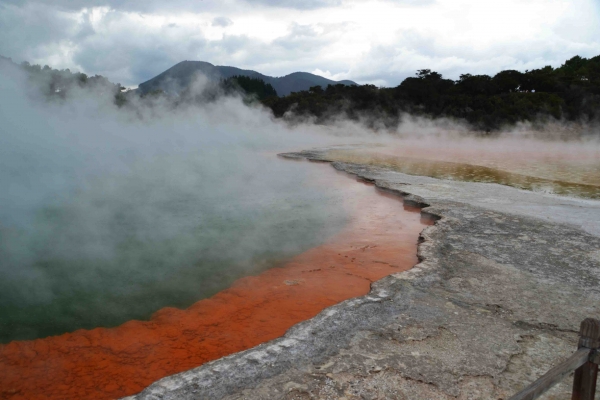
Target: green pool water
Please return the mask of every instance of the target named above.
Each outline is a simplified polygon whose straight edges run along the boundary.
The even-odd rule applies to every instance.
[[[344,226],[346,219],[340,192],[309,183],[328,166],[292,162],[244,151],[242,160],[224,163],[212,157],[155,163],[142,166],[126,174],[102,176],[74,189],[68,196],[33,209],[27,224],[0,224],[0,269],[3,278],[0,282],[0,342],[40,338],[84,328],[113,327],[132,319],[147,319],[163,306],[184,308],[229,286],[234,280],[278,265],[288,258],[321,243]]]

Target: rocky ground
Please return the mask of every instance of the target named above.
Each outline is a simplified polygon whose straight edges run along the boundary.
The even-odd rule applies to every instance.
[[[356,175],[384,189],[397,192],[405,198],[405,204],[421,205],[424,216],[437,219],[436,223],[423,231],[419,248],[420,263],[412,270],[387,277],[373,284],[370,295],[349,300],[327,309],[316,317],[293,327],[285,336],[254,348],[158,381],[132,399],[506,399],[576,350],[579,323],[586,317],[600,318],[600,202],[523,191],[501,185],[438,180],[353,164],[334,163],[333,167]],[[570,399],[570,377],[546,394],[545,399]],[[289,158],[306,158],[317,161],[327,161],[324,150],[285,154]]]

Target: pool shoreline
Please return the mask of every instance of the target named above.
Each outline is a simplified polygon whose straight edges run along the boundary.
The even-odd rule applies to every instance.
[[[150,321],[130,321],[117,327],[82,330],[32,341],[14,342],[0,346],[0,370],[4,364],[4,374],[0,377],[1,399],[46,399],[115,398],[138,392],[156,380],[256,346],[282,336],[292,326],[315,316],[322,310],[347,299],[368,294],[371,283],[387,275],[408,269],[417,263],[417,242],[419,233],[429,222],[421,220],[417,209],[402,206],[401,199],[375,188],[372,184],[356,183],[354,177],[334,171],[327,165],[309,167],[323,169],[323,184],[334,185],[348,194],[347,207],[352,219],[344,229],[325,243],[295,256],[280,267],[270,269],[259,274],[238,279],[231,287],[195,303],[187,309],[163,308],[154,313]]]
[[[160,380],[130,399],[177,399],[210,398],[236,399],[341,397],[354,398],[506,398],[546,371],[576,347],[578,325],[583,318],[600,315],[600,290],[595,283],[600,281],[600,202],[534,193],[494,184],[459,182],[407,175],[389,170],[357,164],[333,163],[334,168],[353,174],[382,188],[403,194],[406,201],[425,207],[422,212],[439,220],[421,233],[418,249],[419,264],[408,271],[392,275],[373,283],[369,294],[328,308],[312,319],[296,325],[282,337],[249,350],[216,360],[201,367]],[[306,158],[327,162],[326,149],[287,154],[292,158]],[[565,398],[570,392],[570,381],[553,388],[549,398]]]

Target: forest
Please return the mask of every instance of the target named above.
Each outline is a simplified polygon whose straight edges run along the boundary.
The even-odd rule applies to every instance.
[[[311,116],[321,123],[339,115],[373,124],[396,126],[404,113],[433,118],[444,117],[466,121],[475,130],[492,131],[524,121],[545,121],[549,119],[583,122],[598,122],[600,118],[600,55],[589,59],[575,56],[558,68],[548,66],[523,72],[512,70],[499,71],[495,76],[463,74],[457,81],[446,79],[439,73],[426,69],[417,71],[416,76],[407,78],[397,87],[385,88],[372,85],[352,86],[336,85],[325,88],[313,87],[308,91],[293,93],[285,97],[271,97],[262,101],[271,109],[276,117],[281,117],[292,111],[294,115]]]
[[[3,64],[14,67],[20,68],[27,73],[27,76],[33,87],[37,89],[44,96],[49,99],[65,99],[74,88],[79,88],[85,90],[94,90],[99,94],[114,98],[115,105],[121,106],[126,103],[125,88],[118,83],[114,84],[105,77],[100,75],[88,76],[87,74],[78,72],[72,72],[68,69],[61,70],[53,69],[47,65],[43,66],[37,65],[32,65],[28,62],[23,62],[17,65],[9,58],[0,55],[0,66]]]
[[[430,118],[448,118],[465,122],[475,131],[492,132],[520,122],[544,122],[552,119],[582,123],[595,123],[600,121],[600,56],[586,59],[576,55],[557,68],[548,66],[523,72],[512,70],[499,71],[495,76],[462,74],[458,80],[446,79],[440,73],[427,69],[418,70],[414,77],[405,78],[397,87],[377,87],[371,84],[352,86],[343,85],[315,86],[306,91],[294,92],[287,96],[278,96],[272,86],[256,78],[234,76],[209,87],[200,95],[189,88],[174,96],[158,90],[141,96],[133,90],[127,91],[119,84],[111,84],[107,78],[97,75],[89,77],[85,74],[66,70],[61,71],[24,62],[19,65],[48,97],[63,97],[75,86],[82,88],[104,88],[102,92],[111,96],[119,107],[127,106],[135,96],[147,99],[162,97],[175,107],[183,104],[214,101],[224,94],[241,93],[249,105],[261,104],[271,110],[275,118],[294,120],[305,118],[324,124],[342,118],[361,121],[370,126],[392,128],[398,124],[406,114]],[[0,62],[12,62],[9,58],[1,57]]]

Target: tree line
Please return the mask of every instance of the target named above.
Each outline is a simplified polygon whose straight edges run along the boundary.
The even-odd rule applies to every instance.
[[[457,80],[446,79],[439,73],[426,69],[419,70],[414,77],[407,78],[395,88],[380,88],[373,85],[350,86],[338,85],[325,87],[312,87],[307,91],[293,93],[285,97],[265,99],[264,104],[270,108],[276,117],[281,117],[292,111],[296,115],[310,116],[322,122],[341,114],[351,119],[359,119],[395,127],[404,113],[435,118],[443,117],[465,120],[476,130],[492,131],[523,121],[538,121],[550,118],[581,122],[600,121],[600,55],[589,59],[575,56],[558,68],[548,66],[523,72],[512,70],[502,71],[493,76],[464,74]]]
[[[41,93],[49,99],[65,99],[75,88],[86,90],[94,90],[97,95],[105,95],[113,98],[114,103],[120,106],[126,103],[126,98],[123,92],[125,89],[120,83],[114,84],[105,77],[100,75],[89,76],[84,73],[76,72],[72,72],[68,69],[60,70],[51,68],[47,65],[41,66],[38,63],[33,65],[26,61],[18,65],[13,62],[10,58],[0,56],[0,63],[10,64],[19,68],[26,72],[29,80]]]
[[[340,84],[325,87],[315,86],[306,91],[294,92],[287,96],[279,97],[273,87],[260,79],[241,76],[236,76],[220,81],[201,94],[194,93],[188,88],[175,97],[159,90],[146,94],[143,98],[164,97],[176,106],[193,102],[213,101],[224,95],[243,92],[247,104],[260,103],[271,110],[275,117],[307,117],[319,123],[325,123],[340,116],[378,126],[395,127],[405,114],[435,118],[444,117],[468,122],[473,129],[483,131],[493,131],[525,121],[542,121],[550,119],[580,122],[600,122],[600,56],[587,59],[576,55],[557,68],[548,66],[523,72],[512,70],[499,71],[495,76],[464,74],[457,80],[445,79],[440,73],[426,69],[419,70],[414,77],[407,78],[397,86],[389,88],[370,85],[347,86]],[[121,84],[112,84],[105,77],[97,75],[90,77],[82,73],[71,73],[68,69],[61,71],[24,62],[20,65],[41,88],[47,97],[63,97],[76,86],[82,88],[100,88],[114,98],[114,102],[119,106],[126,105],[131,96],[140,96],[133,91],[125,92]],[[13,62],[2,56],[0,62]]]

